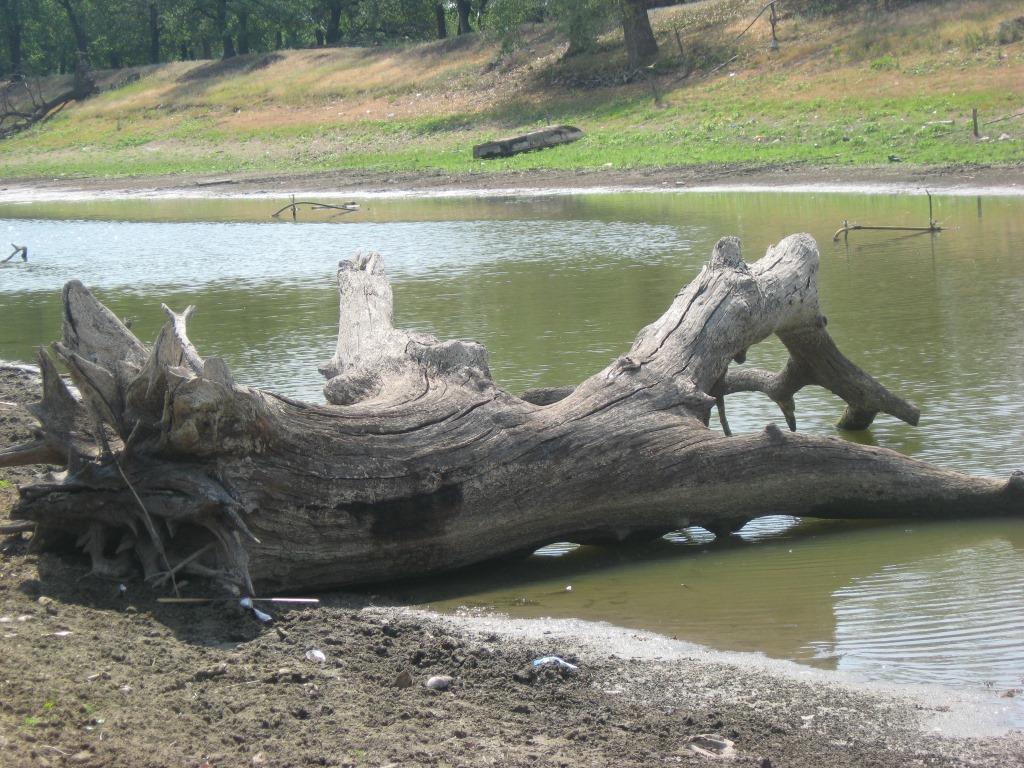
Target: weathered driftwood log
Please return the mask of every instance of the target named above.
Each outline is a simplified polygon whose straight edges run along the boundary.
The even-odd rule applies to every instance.
[[[576,141],[584,136],[583,131],[573,126],[556,125],[530,132],[522,135],[504,138],[476,145],[473,149],[473,156],[477,159],[485,159],[511,156],[517,154],[551,147]]]
[[[150,579],[164,581],[166,571],[199,552],[182,570],[212,576],[241,589],[289,590],[405,577],[458,566],[560,540],[603,541],[697,525],[723,534],[759,515],[781,513],[829,518],[978,516],[1024,513],[1024,475],[996,481],[948,471],[885,450],[827,437],[800,436],[770,425],[758,433],[727,437],[708,428],[711,411],[735,391],[762,391],[779,405],[791,429],[795,429],[794,393],[811,383],[827,388],[847,402],[843,425],[863,429],[881,412],[915,425],[919,412],[845,358],[828,335],[817,298],[818,251],[810,235],[793,235],[748,267],[735,237],[721,240],[699,275],[678,294],[664,315],[641,331],[629,352],[576,387],[510,395],[491,380],[485,348],[472,341],[442,341],[392,326],[392,291],[376,254],[341,263],[338,276],[341,309],[336,353],[321,366],[328,405],[308,404],[235,383],[221,359],[201,357],[185,335],[191,307],[170,317],[151,348],[145,347],[77,281],[64,287],[64,340],[52,346],[81,393],[74,396],[42,353],[43,399],[33,410],[43,426],[39,442],[4,453],[1,463],[61,462],[68,470],[24,487],[13,517],[38,521],[43,540],[74,533],[101,572],[115,574],[139,561]],[[791,357],[779,373],[729,366],[771,333],[782,339]]]

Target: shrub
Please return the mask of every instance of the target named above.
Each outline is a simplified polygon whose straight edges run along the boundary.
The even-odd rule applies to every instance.
[[[1002,45],[1010,44],[1024,39],[1024,16],[1020,16],[1003,22],[999,25],[996,35],[997,42]]]

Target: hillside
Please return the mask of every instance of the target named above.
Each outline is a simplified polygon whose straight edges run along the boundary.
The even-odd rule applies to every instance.
[[[768,51],[769,25],[763,18],[737,39],[762,3],[739,0],[710,0],[650,12],[662,53],[651,73],[629,72],[618,35],[609,35],[594,55],[564,59],[565,44],[542,26],[524,30],[524,46],[503,57],[497,43],[476,35],[402,47],[293,50],[229,60],[179,63],[100,74],[108,89],[84,103],[71,106],[42,126],[0,143],[0,178],[12,179],[127,176],[256,171],[300,173],[336,169],[407,171],[434,169],[456,174],[485,170],[644,168],[722,163],[752,165],[804,163],[827,166],[886,165],[891,154],[908,164],[1017,164],[1024,161],[1024,117],[982,126],[982,141],[972,137],[971,111],[978,108],[982,122],[1024,110],[1024,41],[998,42],[998,25],[1021,14],[1019,2],[1007,0],[920,3],[894,13],[862,13],[820,18],[784,17],[779,27],[780,51]],[[554,122],[579,125],[588,136],[577,144],[500,161],[473,161],[471,144]]]

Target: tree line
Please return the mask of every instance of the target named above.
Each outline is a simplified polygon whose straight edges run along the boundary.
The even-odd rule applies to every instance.
[[[0,0],[0,67],[9,74],[45,74],[71,72],[83,53],[94,68],[117,68],[179,60],[225,58],[286,48],[304,48],[344,44],[369,45],[461,35],[479,30],[501,39],[506,46],[514,45],[519,24],[525,21],[553,22],[564,31],[574,51],[586,48],[597,36],[616,24],[621,25],[631,60],[640,61],[655,55],[657,48],[647,15],[648,6],[667,4],[660,0],[381,0]]]

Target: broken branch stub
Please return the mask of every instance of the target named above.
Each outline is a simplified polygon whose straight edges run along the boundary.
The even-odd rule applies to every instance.
[[[846,402],[845,426],[865,426],[881,412],[915,425],[919,411],[848,360],[830,338],[817,296],[818,251],[810,235],[793,235],[748,266],[734,237],[721,239],[707,264],[622,356],[575,387],[539,389],[518,398],[493,382],[485,349],[475,341],[445,341],[393,327],[392,293],[379,256],[372,254],[341,263],[338,273],[339,330],[335,353],[322,367],[327,405],[306,403],[235,383],[223,361],[202,358],[186,336],[189,311],[170,315],[152,347],[145,347],[78,282],[65,288],[65,334],[55,351],[67,364],[80,396],[71,395],[44,358],[44,399],[35,407],[48,460],[63,458],[70,471],[23,486],[14,517],[36,521],[43,532],[80,536],[100,572],[117,573],[132,558],[155,584],[166,581],[169,573],[198,573],[250,594],[254,583],[265,590],[297,590],[400,578],[451,568],[561,540],[602,541],[696,525],[724,534],[763,514],[787,514],[822,517],[955,517],[1024,513],[1024,474],[1000,481],[952,472],[881,449],[830,438],[789,434],[770,424],[761,432],[728,438],[707,428],[715,405],[724,424],[725,401],[733,392],[760,391],[778,403],[791,429],[795,429],[795,395],[811,383],[829,389]],[[750,347],[774,334],[783,341],[791,357],[780,373],[734,367]],[[7,464],[33,457],[8,450]]]

